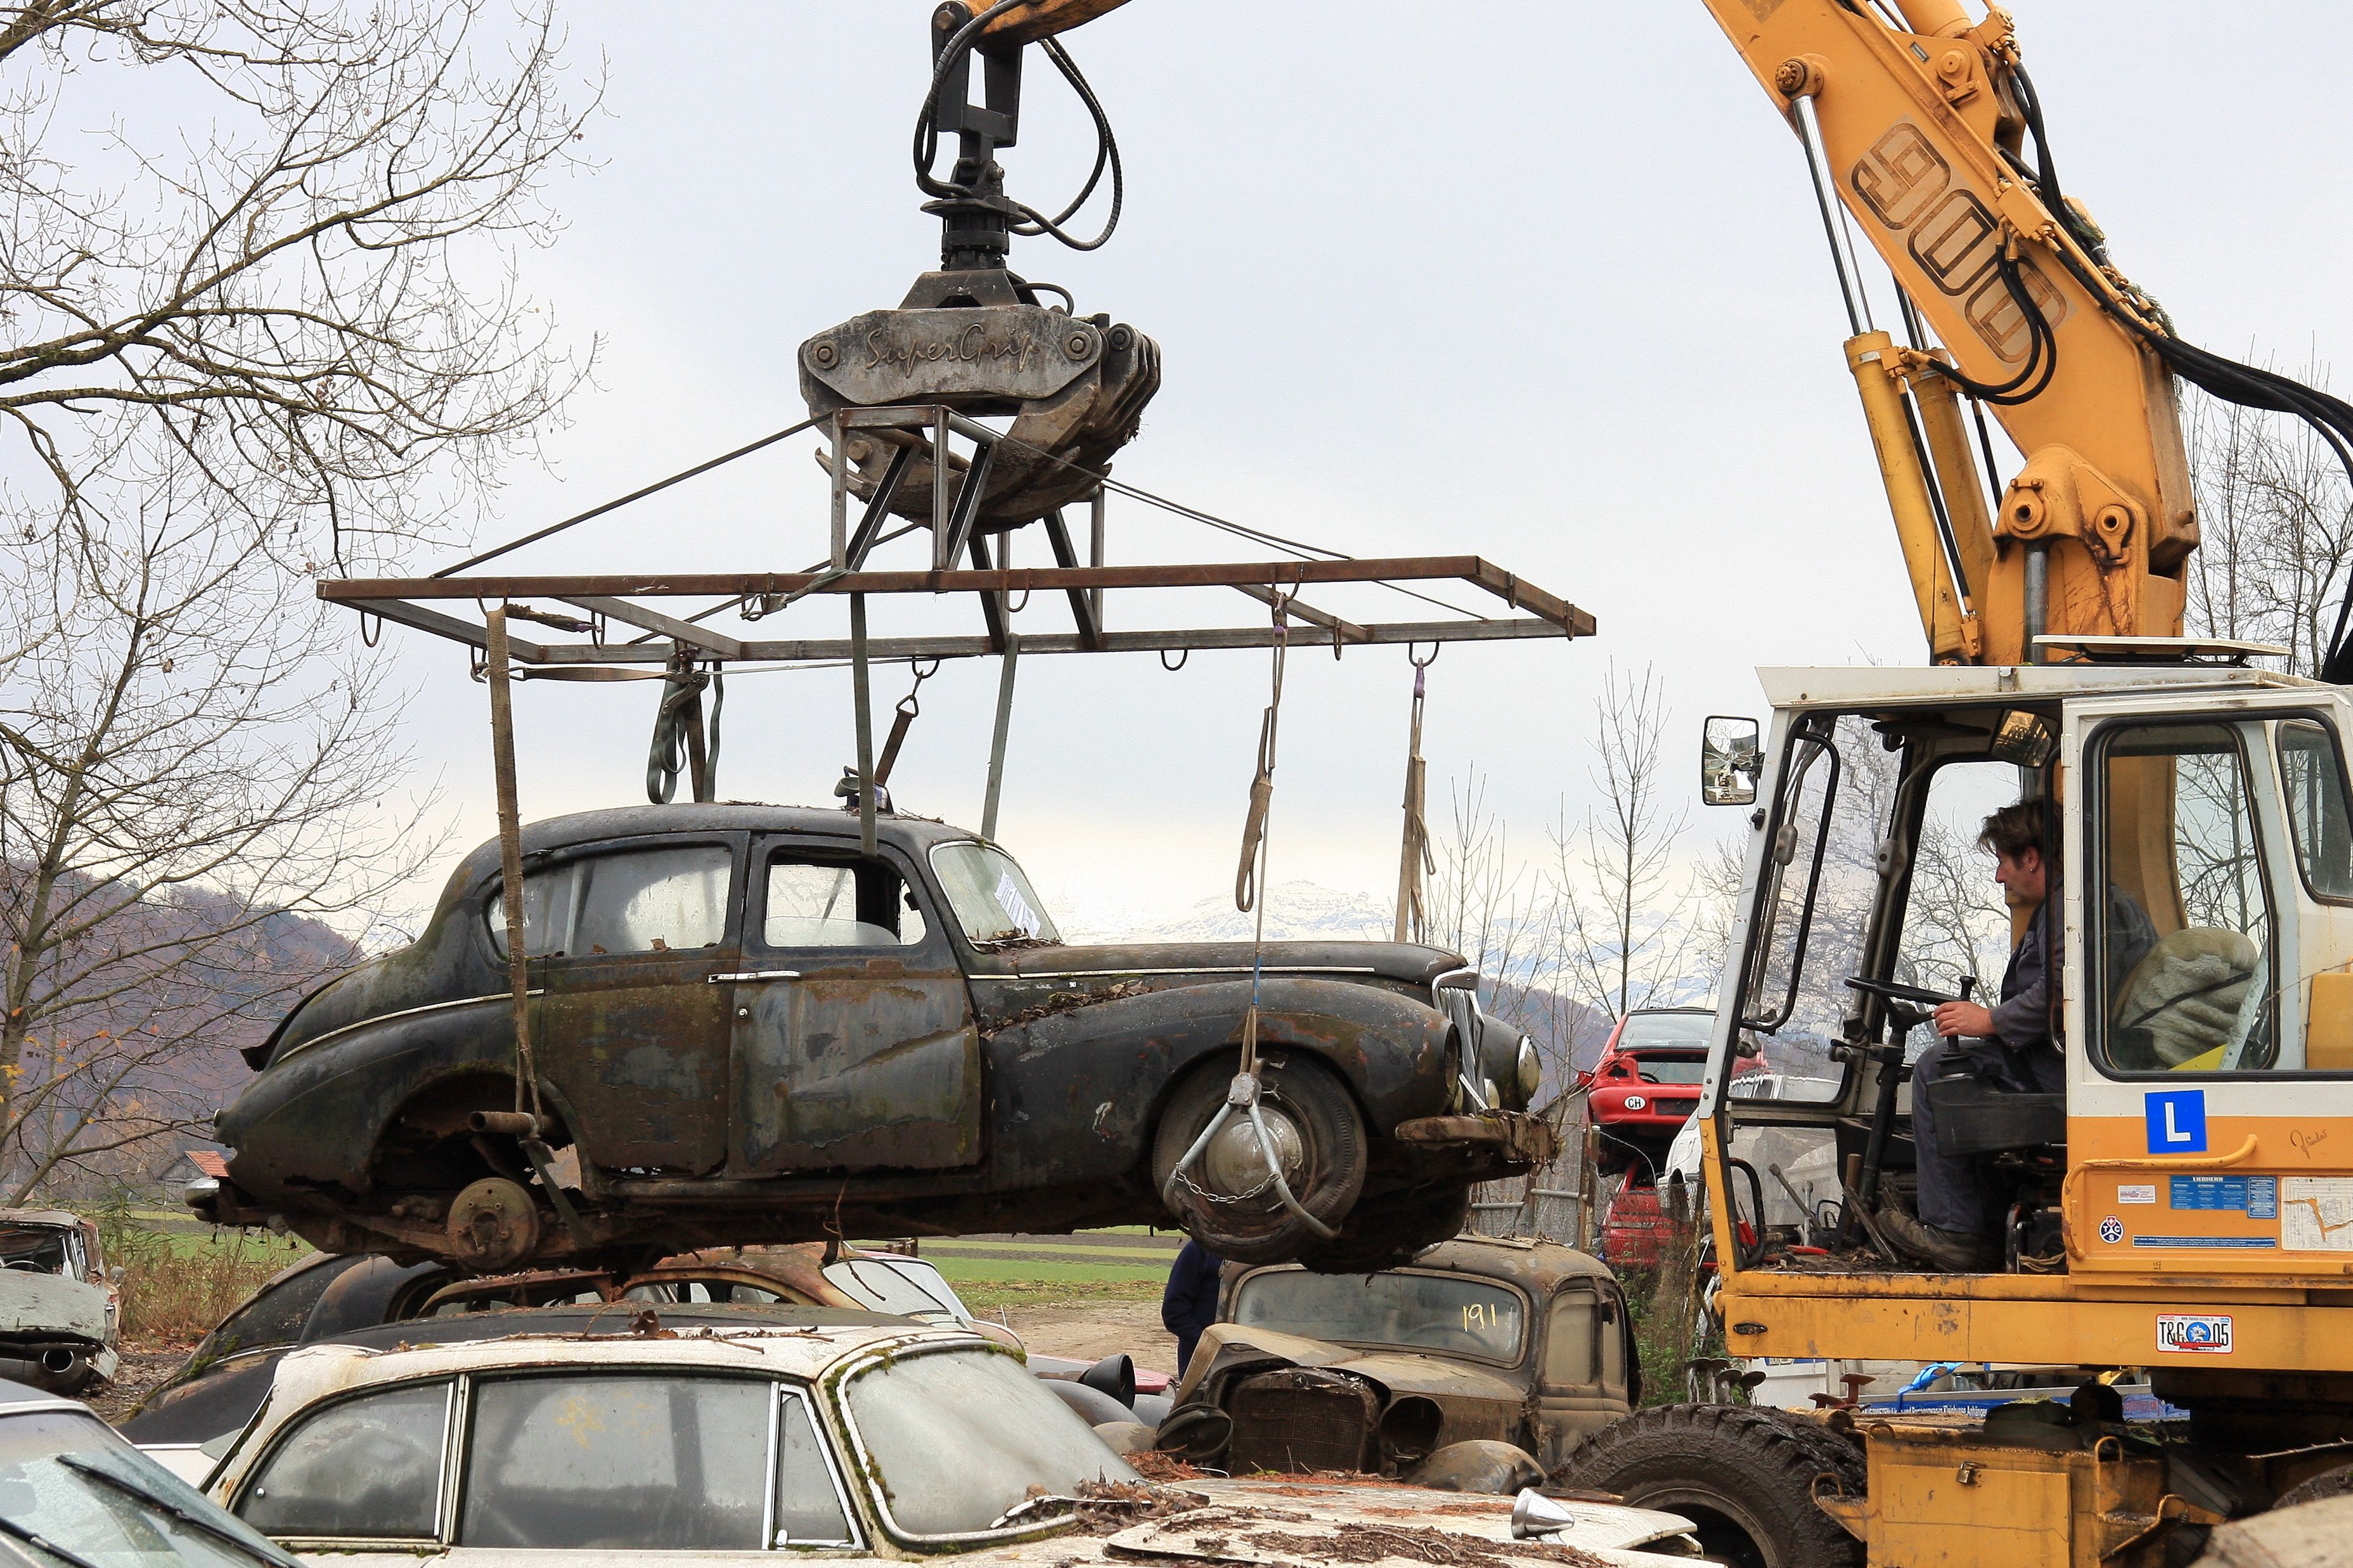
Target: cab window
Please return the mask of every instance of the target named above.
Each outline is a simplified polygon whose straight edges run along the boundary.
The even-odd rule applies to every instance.
[[[2312,897],[2324,901],[2353,903],[2353,805],[2348,805],[2345,769],[2333,732],[2316,721],[2298,719],[2278,725],[2277,742],[2284,807],[2304,881]]]
[[[764,944],[774,949],[824,948],[893,948],[920,944],[927,935],[927,927],[914,899],[896,871],[881,861],[812,858],[781,849],[767,860],[761,930]]]
[[[678,845],[586,857],[525,874],[523,887],[525,951],[532,957],[582,957],[689,951],[719,945],[725,934],[732,852],[723,845]],[[502,957],[506,952],[503,906],[495,890],[484,909],[494,946]]]
[[[1556,1296],[1548,1315],[1543,1373],[1546,1384],[1562,1386],[1588,1386],[1595,1381],[1596,1302],[1589,1289],[1569,1289]]]
[[[437,1538],[451,1384],[442,1381],[392,1389],[336,1403],[303,1419],[279,1443],[238,1502],[236,1513],[263,1533],[283,1539],[430,1540]]]
[[[2276,1067],[2274,919],[2264,879],[2255,788],[2269,778],[2253,772],[2263,754],[2245,746],[2249,731],[2260,742],[2260,726],[2160,721],[2111,725],[2095,737],[2098,827],[2090,864],[2103,896],[2084,898],[2094,977],[2090,999],[2107,1068],[2132,1073],[2263,1070]]]

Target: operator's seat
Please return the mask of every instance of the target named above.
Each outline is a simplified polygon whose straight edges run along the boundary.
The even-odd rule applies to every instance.
[[[2126,1070],[2197,1069],[2216,1065],[2238,1022],[2261,956],[2256,942],[2242,933],[2224,928],[2189,927],[2161,938],[2126,979],[2111,1015],[2108,1054],[2115,1067]]]

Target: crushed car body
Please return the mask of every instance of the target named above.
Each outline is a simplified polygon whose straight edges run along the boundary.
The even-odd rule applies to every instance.
[[[1064,945],[1017,863],[996,847],[944,823],[885,816],[874,857],[860,855],[855,820],[835,810],[683,804],[593,812],[529,826],[521,833],[531,1038],[543,1109],[521,1116],[497,845],[484,845],[459,864],[420,939],[316,991],[246,1057],[259,1075],[216,1124],[234,1152],[227,1181],[190,1201],[219,1223],[282,1223],[325,1250],[441,1258],[477,1270],[742,1243],[1167,1222],[1167,1205],[1220,1258],[1377,1268],[1456,1229],[1471,1183],[1524,1170],[1553,1151],[1550,1129],[1524,1113],[1539,1077],[1532,1042],[1479,1012],[1475,974],[1453,953],[1369,942],[1269,943],[1261,958],[1249,944]],[[1263,1142],[1241,1117],[1223,1121],[1255,984]]]
[[[1349,1549],[1372,1531],[1451,1542],[1455,1554],[1424,1561],[1514,1562],[1509,1500],[1292,1478],[1151,1487],[1004,1351],[961,1331],[893,1323],[708,1333],[664,1320],[635,1329],[398,1348],[311,1346],[281,1362],[270,1400],[208,1479],[208,1493],[248,1524],[301,1553],[414,1559],[448,1552],[491,1563],[501,1553],[660,1552],[730,1561],[786,1552],[826,1558],[938,1556],[1039,1564],[1200,1559],[1203,1534],[1269,1538],[1263,1561],[1368,1561]],[[1676,1515],[1592,1504],[1576,1506],[1548,1540],[1616,1563],[1656,1563],[1638,1549],[1688,1554],[1690,1525]],[[1524,1548],[1517,1561],[1559,1563],[1563,1554]],[[349,1464],[355,1447],[370,1455],[364,1475]]]
[[[70,1394],[115,1376],[120,1311],[119,1290],[108,1277],[97,1228],[92,1223],[62,1210],[0,1210],[0,1375],[58,1393]]]
[[[1355,1471],[1429,1479],[1428,1468],[1441,1453],[1467,1444],[1509,1444],[1526,1453],[1539,1475],[1550,1471],[1580,1438],[1625,1416],[1640,1401],[1639,1367],[1623,1297],[1610,1272],[1596,1259],[1559,1244],[1465,1237],[1428,1248],[1407,1268],[1363,1276],[1324,1276],[1288,1267],[1246,1270],[1226,1286],[1219,1321],[1203,1333],[1157,1447],[1237,1473],[1258,1469]],[[1451,1455],[1438,1468],[1450,1471],[1468,1456]]]

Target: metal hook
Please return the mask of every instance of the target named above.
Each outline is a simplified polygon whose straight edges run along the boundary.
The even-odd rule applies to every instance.
[[[1157,656],[1164,670],[1173,673],[1182,669],[1189,658],[1190,648],[1179,649],[1179,657],[1176,663],[1173,664],[1168,663],[1166,656],[1168,650],[1165,649],[1158,650]]]
[[[1425,669],[1434,663],[1442,647],[1442,643],[1432,642],[1430,654],[1427,658],[1416,658],[1413,652],[1416,644],[1409,642],[1408,646],[1409,660],[1416,669]]]
[[[1032,590],[1025,588],[1021,593],[1018,605],[1012,602],[1013,596],[1009,592],[1002,595],[1004,603],[1004,612],[1008,615],[1017,615],[1026,609],[1031,595]]]
[[[360,617],[360,634],[364,646],[372,648],[379,646],[382,630],[382,617],[363,613]],[[371,635],[369,628],[372,622],[375,626],[375,633]]]

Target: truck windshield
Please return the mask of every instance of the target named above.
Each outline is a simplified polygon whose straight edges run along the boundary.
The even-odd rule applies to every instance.
[[[966,841],[936,846],[931,853],[932,863],[949,903],[969,940],[977,944],[1027,940],[1059,943],[1059,934],[1020,868],[1012,858],[992,846]]]
[[[1404,1272],[1356,1276],[1325,1275],[1287,1268],[1258,1274],[1242,1284],[1233,1310],[1236,1323],[1342,1343],[1387,1345],[1460,1353],[1511,1363],[1519,1359],[1525,1328],[1523,1305],[1516,1293],[1499,1286],[1461,1278]]]

